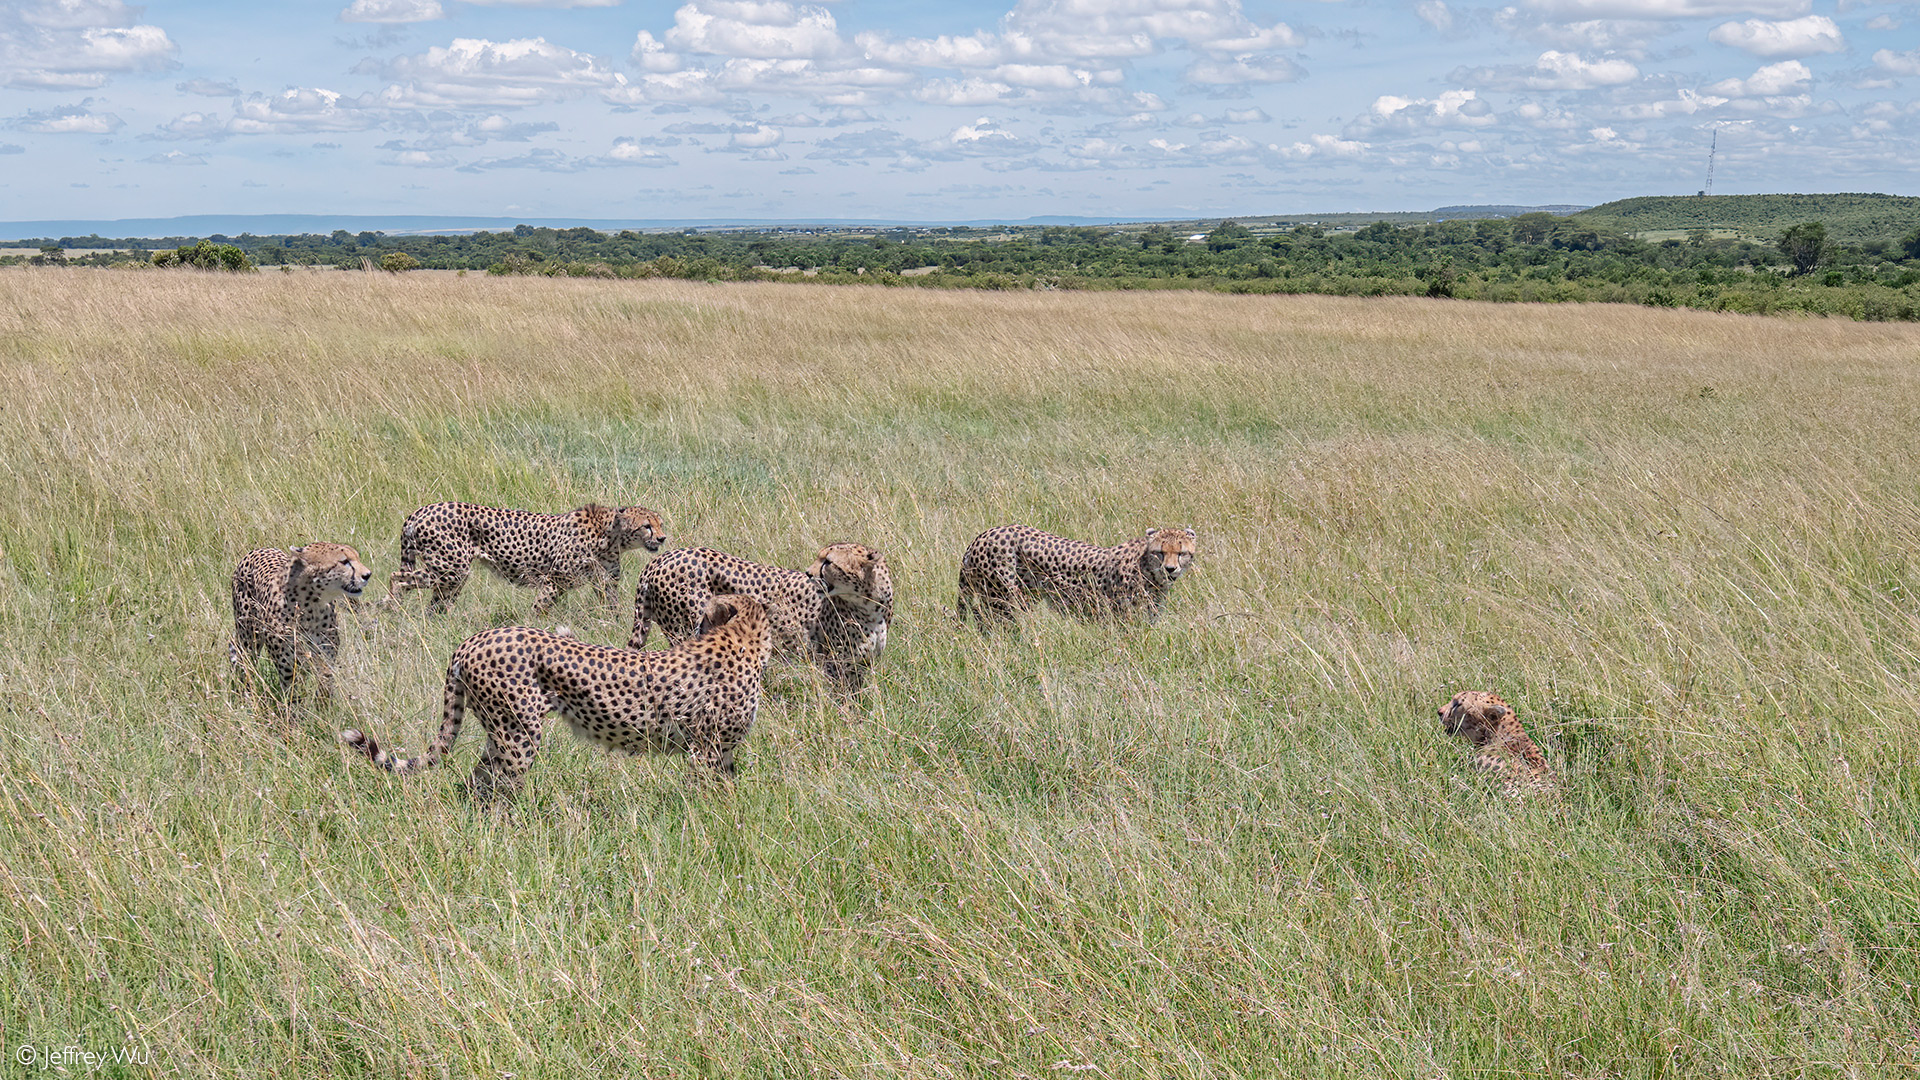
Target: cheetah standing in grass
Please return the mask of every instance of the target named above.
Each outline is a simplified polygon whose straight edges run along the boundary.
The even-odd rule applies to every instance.
[[[233,638],[229,650],[230,663],[243,679],[251,684],[253,655],[265,650],[277,669],[283,690],[292,691],[298,669],[305,667],[313,670],[320,694],[331,695],[332,666],[341,640],[335,601],[360,596],[372,573],[351,546],[317,541],[291,550],[272,548],[252,550],[237,566],[232,577]]]
[[[578,736],[611,751],[633,754],[683,752],[707,775],[731,776],[736,752],[755,719],[773,639],[764,607],[751,596],[726,595],[710,598],[698,634],[666,651],[633,651],[592,644],[528,626],[497,628],[471,636],[454,652],[445,679],[443,722],[433,743],[417,758],[396,757],[357,729],[340,732],[341,741],[365,754],[375,764],[401,775],[436,766],[456,740],[468,707],[479,717],[488,742],[468,783],[477,800],[514,797],[541,744],[546,715],[557,711]]]
[[[1092,618],[1122,618],[1144,609],[1148,623],[1158,620],[1171,584],[1189,571],[1196,552],[1197,535],[1192,528],[1149,528],[1143,536],[1111,548],[1058,536],[1026,525],[1001,525],[979,534],[966,548],[959,567],[958,613],[963,622],[971,616],[985,629],[994,622],[1009,622],[1035,598],[1044,597],[1075,614]]]
[[[881,552],[856,543],[837,543],[822,549],[808,570],[798,571],[753,562],[710,548],[677,549],[652,560],[642,573],[636,596],[634,622],[627,648],[642,649],[652,624],[658,623],[669,644],[682,640],[693,631],[697,616],[711,595],[730,591],[756,596],[766,607],[772,624],[776,654],[817,662],[839,692],[859,691],[870,667],[884,649],[894,596],[890,573]]]
[[[622,554],[637,547],[657,552],[666,539],[663,521],[654,510],[636,506],[612,509],[593,503],[564,514],[549,514],[447,501],[422,507],[409,514],[401,532],[401,569],[391,576],[387,603],[396,603],[409,589],[432,588],[431,613],[444,613],[462,590],[476,560],[517,586],[538,588],[532,613],[544,615],[564,592],[583,584],[597,584],[607,605],[617,605]]]
[[[1557,789],[1557,782],[1540,749],[1523,730],[1511,706],[1496,694],[1484,691],[1466,691],[1457,694],[1439,710],[1439,718],[1445,733],[1462,737],[1477,751],[1473,764],[1477,770],[1500,779],[1505,793],[1513,797],[1554,793]]]

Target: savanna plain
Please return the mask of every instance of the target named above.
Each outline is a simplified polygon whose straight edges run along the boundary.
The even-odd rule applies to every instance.
[[[980,293],[823,286],[325,273],[245,275],[25,268],[0,273],[0,1027],[10,1069],[42,1073],[62,1047],[147,1055],[98,1075],[349,1076],[1878,1077],[1920,1072],[1920,504],[1920,327],[1632,308],[1194,294]],[[468,633],[528,620],[532,594],[479,574],[448,617],[428,617],[424,599],[348,613],[335,699],[244,694],[227,669],[230,570],[248,549],[329,540],[357,545],[382,591],[408,511],[447,498],[557,512],[594,500],[660,510],[673,539],[796,567],[840,539],[883,549],[898,590],[891,639],[868,691],[840,702],[805,667],[776,661],[734,785],[695,784],[683,758],[611,758],[554,730],[511,812],[477,810],[462,784],[478,750],[475,720],[441,769],[395,779],[336,744],[345,726],[417,752],[437,724],[444,662]],[[1009,521],[1112,544],[1156,525],[1195,527],[1201,554],[1157,625],[1093,626],[1044,610],[991,637],[953,620],[957,556],[976,532]],[[1560,797],[1513,802],[1471,771],[1434,709],[1471,687],[1505,695],[1562,777]],[[616,611],[579,589],[547,617],[598,643],[624,642],[638,552]]]

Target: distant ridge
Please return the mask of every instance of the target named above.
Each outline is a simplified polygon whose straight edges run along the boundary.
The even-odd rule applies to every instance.
[[[413,215],[223,214],[104,220],[77,219],[0,222],[0,241],[86,237],[156,239],[211,236],[328,234],[336,230],[382,232],[392,235],[508,231],[519,225],[560,229],[584,227],[610,233],[626,229],[643,231],[831,227],[988,227],[1010,225],[1112,225],[1131,219],[1111,217],[1038,216],[1021,219],[980,219],[961,221],[903,221],[876,219],[761,219],[727,218],[671,219],[614,219]]]
[[[1585,208],[1580,206],[1458,205],[1433,210],[1365,213],[1223,214],[1197,218],[1128,218],[1108,216],[1041,215],[1024,218],[986,218],[944,221],[879,219],[727,218],[656,219],[500,217],[441,215],[216,214],[153,218],[101,219],[58,219],[0,222],[0,241],[91,237],[158,240],[251,234],[257,236],[374,232],[402,235],[511,231],[517,225],[562,229],[584,227],[602,231],[742,230],[810,227],[841,228],[1053,226],[1102,226],[1164,222],[1214,222],[1229,218],[1242,221],[1293,220],[1414,222],[1450,218],[1496,218],[1534,212],[1569,214]]]

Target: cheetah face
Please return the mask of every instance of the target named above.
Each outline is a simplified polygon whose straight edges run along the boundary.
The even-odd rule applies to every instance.
[[[821,549],[814,565],[806,571],[825,585],[831,597],[882,608],[890,608],[893,597],[891,578],[880,551],[851,543],[838,543]]]
[[[612,540],[615,547],[623,551],[639,545],[649,552],[657,552],[667,539],[663,521],[659,514],[645,507],[629,506],[617,511],[612,531]]]
[[[372,575],[372,570],[362,563],[356,550],[350,546],[316,541],[290,551],[295,558],[295,573],[308,587],[316,589],[322,598],[329,599],[337,595],[358,598]]]
[[[1168,581],[1178,580],[1190,567],[1197,551],[1197,535],[1192,528],[1179,529],[1152,529],[1147,532],[1147,548],[1143,558],[1144,567],[1151,576],[1162,577]]]
[[[1447,704],[1438,710],[1440,722],[1446,734],[1461,736],[1474,746],[1482,746],[1491,740],[1503,721],[1512,716],[1512,709],[1498,695],[1484,691],[1466,691],[1458,694]]]

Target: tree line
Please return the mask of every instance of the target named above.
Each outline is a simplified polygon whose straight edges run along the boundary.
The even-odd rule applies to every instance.
[[[1839,243],[1819,220],[1794,224],[1770,241],[1714,235],[1703,229],[1660,240],[1643,239],[1572,216],[1536,212],[1510,217],[1400,225],[1381,220],[1353,229],[1328,230],[1315,224],[1221,221],[1189,230],[1165,224],[1113,227],[1059,226],[990,228],[799,229],[651,232],[521,226],[500,232],[392,236],[379,232],[121,240],[93,236],[39,241],[41,255],[0,257],[0,263],[126,264],[234,269],[257,267],[407,270],[424,269],[618,278],[666,277],[708,281],[781,280],[996,289],[1201,289],[1260,294],[1410,295],[1543,302],[1622,302],[1754,313],[1797,311],[1872,319],[1920,320],[1920,230]]]

